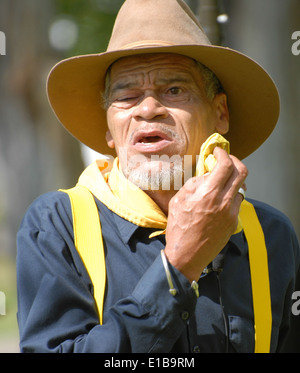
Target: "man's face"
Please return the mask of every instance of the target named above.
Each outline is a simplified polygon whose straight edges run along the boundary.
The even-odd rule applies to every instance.
[[[216,106],[216,98],[212,101],[208,100],[200,71],[193,60],[184,56],[168,54],[154,54],[123,58],[115,63],[111,69],[107,116],[109,130],[107,136],[109,147],[115,147],[120,161],[121,169],[127,178],[139,185],[141,179],[160,172],[175,172],[182,180],[182,167],[194,167],[201,145],[209,135],[217,131],[225,133],[224,124],[220,125],[219,102]],[[225,111],[226,99],[222,94],[223,99],[221,105]],[[183,165],[184,158],[188,164]]]

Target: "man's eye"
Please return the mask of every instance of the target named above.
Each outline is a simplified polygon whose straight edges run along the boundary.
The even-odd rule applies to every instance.
[[[179,87],[172,87],[168,89],[168,93],[170,93],[172,95],[177,95],[181,93],[182,93],[182,89]]]
[[[139,99],[139,95],[137,94],[124,94],[126,95],[115,96],[117,97],[113,98],[112,103],[117,107],[124,108],[128,108],[134,105]]]
[[[119,102],[124,102],[136,99],[136,96],[127,96],[125,97],[121,97],[116,100]]]

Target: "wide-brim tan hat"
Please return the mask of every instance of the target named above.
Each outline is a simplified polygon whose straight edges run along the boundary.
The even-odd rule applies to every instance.
[[[199,61],[213,71],[220,80],[227,95],[230,115],[230,129],[226,137],[230,141],[232,154],[242,159],[254,152],[269,136],[275,127],[279,114],[279,98],[277,89],[273,81],[265,70],[259,64],[243,54],[228,48],[211,45],[193,13],[182,0],[126,0],[121,8],[117,16],[109,44],[105,53],[85,55],[65,59],[53,67],[49,75],[47,85],[48,97],[55,114],[68,131],[80,141],[94,150],[103,154],[115,155],[114,150],[109,148],[106,143],[105,136],[107,129],[106,112],[101,103],[101,95],[104,90],[106,72],[112,63],[123,57],[151,53],[173,53],[183,55]]]

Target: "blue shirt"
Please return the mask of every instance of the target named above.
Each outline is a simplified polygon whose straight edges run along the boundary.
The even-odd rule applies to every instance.
[[[18,317],[21,352],[230,352],[254,352],[253,308],[247,244],[243,232],[232,236],[229,242],[211,265],[211,272],[199,280],[199,299],[195,294],[186,278],[169,264],[173,281],[178,293],[174,298],[170,293],[160,253],[165,245],[164,235],[148,238],[153,229],[140,227],[122,218],[110,210],[100,201],[96,200],[100,215],[106,259],[107,279],[103,326],[99,324],[93,296],[93,286],[74,245],[71,208],[68,195],[61,192],[52,192],[38,198],[29,208],[23,220],[18,235],[17,273],[18,289]],[[279,351],[288,332],[295,278],[299,267],[299,245],[292,225],[283,214],[263,203],[251,201],[254,205],[265,235],[268,252],[273,324],[272,329],[271,352]]]

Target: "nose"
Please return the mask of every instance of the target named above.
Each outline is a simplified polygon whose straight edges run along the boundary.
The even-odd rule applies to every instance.
[[[150,94],[146,96],[143,99],[135,108],[132,115],[137,119],[151,120],[157,117],[164,118],[168,117],[168,110],[154,95]]]

